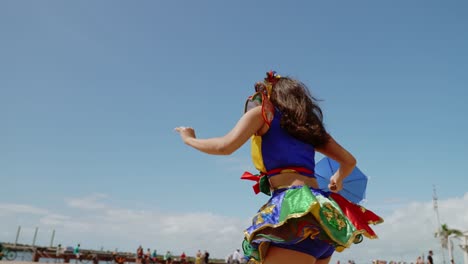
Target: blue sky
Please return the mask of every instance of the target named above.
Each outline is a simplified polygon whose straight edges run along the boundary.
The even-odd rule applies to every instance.
[[[242,115],[244,100],[253,92],[253,84],[264,77],[265,72],[272,69],[303,81],[322,102],[326,126],[335,138],[356,156],[359,166],[370,178],[366,206],[385,217],[410,203],[430,203],[434,184],[441,199],[461,199],[467,191],[467,181],[463,164],[468,159],[467,84],[468,60],[467,3],[462,1],[296,1],[289,3],[282,1],[76,1],[1,1],[0,6],[0,174],[1,184],[0,201],[5,205],[25,205],[73,217],[82,213],[69,207],[78,199],[104,202],[109,207],[173,215],[199,213],[247,220],[267,198],[263,196],[254,196],[249,182],[240,182],[239,177],[246,170],[251,170],[248,144],[229,157],[208,156],[191,149],[182,143],[173,128],[180,125],[193,126],[201,138],[224,135]],[[9,234],[20,224],[27,227],[38,225],[47,230],[61,227],[50,224],[42,226],[18,212],[3,230]],[[137,239],[121,246],[132,249],[140,243]],[[154,247],[171,248],[159,240]],[[63,240],[73,244],[71,234]],[[457,228],[468,230],[466,224]],[[112,244],[104,240],[100,244]]]

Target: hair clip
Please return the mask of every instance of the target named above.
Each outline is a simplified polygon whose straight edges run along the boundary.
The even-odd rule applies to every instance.
[[[259,92],[263,94],[269,98],[270,97],[273,86],[278,82],[281,77],[281,76],[276,73],[276,71],[270,71],[266,73],[268,77],[265,77],[263,82],[257,82],[254,87],[256,92]]]
[[[271,85],[275,85],[279,80],[281,77],[276,71],[270,70],[272,71],[267,72],[267,77],[265,78],[265,82],[267,82],[271,84]]]

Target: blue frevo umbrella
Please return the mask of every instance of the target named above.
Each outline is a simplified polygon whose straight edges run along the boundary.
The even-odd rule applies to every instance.
[[[351,173],[343,181],[343,189],[337,193],[341,194],[345,198],[350,201],[357,204],[358,203],[365,199],[365,195],[368,179],[368,177],[356,166]],[[323,157],[315,166],[315,175],[318,182],[319,188],[325,191],[330,191],[328,187],[329,181],[339,167],[339,163],[334,160],[327,157]]]

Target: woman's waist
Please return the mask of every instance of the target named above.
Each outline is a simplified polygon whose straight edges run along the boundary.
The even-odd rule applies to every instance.
[[[315,178],[308,176],[295,172],[284,172],[269,178],[270,188],[274,190],[274,189],[285,188],[291,186],[299,186],[306,185],[310,187],[318,189],[318,184]]]

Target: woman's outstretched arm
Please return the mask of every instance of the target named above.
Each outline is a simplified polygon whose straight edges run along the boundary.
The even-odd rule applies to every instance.
[[[262,128],[265,123],[262,116],[262,110],[261,105],[250,110],[243,115],[231,131],[222,137],[218,137],[205,139],[200,139],[196,138],[194,129],[189,127],[178,127],[174,129],[180,133],[182,140],[188,145],[200,151],[214,155],[229,155],[238,149],[254,134]]]

